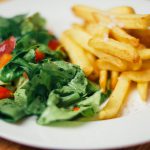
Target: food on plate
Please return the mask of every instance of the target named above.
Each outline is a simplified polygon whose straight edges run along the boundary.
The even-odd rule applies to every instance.
[[[116,40],[120,42],[130,44],[135,47],[138,47],[139,45],[139,39],[138,39],[133,36],[132,36],[129,34],[124,30],[118,27],[112,27],[112,29],[110,31],[110,35]]]
[[[109,100],[107,104],[103,109],[104,110],[100,111],[99,116],[100,119],[108,119],[113,118],[118,116],[119,112],[120,108],[121,110],[121,106],[122,106],[128,91],[131,83],[131,81],[126,78],[125,77],[121,75],[118,80],[117,84],[114,90],[109,98]]]
[[[141,15],[136,13],[132,7],[126,6],[113,7],[107,10],[102,10],[87,6],[81,5],[73,5],[72,10],[75,15],[83,20],[83,24],[74,23],[60,35],[60,41],[56,38],[54,34],[45,28],[46,20],[37,13],[31,16],[24,15],[20,15],[10,18],[0,17],[0,119],[10,122],[16,122],[29,116],[37,116],[37,123],[43,125],[48,125],[54,122],[80,120],[85,117],[88,121],[92,117],[98,119],[110,119],[120,116],[122,110],[125,105],[125,100],[132,85],[135,81],[139,95],[144,103],[148,98],[148,94],[150,78],[150,49],[148,46],[148,40],[143,41],[149,36],[145,33],[149,31],[150,21],[150,14],[145,14]]]
[[[105,40],[105,39],[98,36],[95,36],[97,37],[93,37],[89,42],[89,45],[94,48],[99,50],[107,54],[118,57],[121,59],[131,62],[139,62],[139,60],[140,58],[138,53],[136,49],[130,45],[128,44],[117,41],[111,38],[109,38]]]
[[[70,36],[72,40],[72,44],[77,44],[81,47],[82,51],[88,52],[88,56],[90,52],[92,56],[96,57],[92,61],[93,71],[86,76],[90,79],[95,78],[93,74],[95,70],[99,72],[99,81],[97,77],[94,81],[97,83],[99,82],[100,90],[103,94],[109,90],[113,91],[105,104],[102,108],[99,113],[99,119],[108,119],[120,116],[125,100],[128,95],[128,92],[131,88],[133,82],[136,82],[137,86],[137,90],[141,99],[145,102],[148,98],[148,94],[150,78],[150,51],[149,42],[150,36],[149,32],[150,22],[150,14],[136,14],[135,10],[131,7],[127,6],[119,6],[111,8],[107,10],[103,10],[89,6],[83,5],[74,5],[72,8],[73,14],[81,19],[83,23],[73,23],[70,28],[65,31]],[[65,44],[62,39],[62,45],[66,48]],[[72,52],[76,54],[76,51]],[[96,63],[96,68],[94,67]],[[60,38],[63,39],[63,37]]]
[[[142,44],[143,44],[148,48],[150,48],[150,29],[148,28],[149,29],[145,29],[133,30],[128,30],[129,33],[133,36],[134,36],[139,39]]]
[[[9,18],[0,17],[0,119],[10,122],[17,122],[29,116],[37,116],[37,123],[43,125],[48,125],[53,122],[60,121],[65,121],[79,119],[82,117],[88,118],[97,115],[99,111],[99,107],[107,98],[110,94],[110,90],[105,93],[101,93],[98,86],[94,83],[86,78],[86,76],[95,75],[91,77],[94,81],[98,76],[98,69],[96,70],[95,56],[87,52],[81,47],[78,44],[74,43],[67,33],[64,33],[62,41],[65,45],[66,51],[72,63],[77,64],[78,65],[74,65],[69,62],[67,62],[68,58],[57,38],[45,28],[46,20],[37,13],[31,16],[21,15]],[[79,68],[83,68],[83,71]]]
[[[149,18],[150,20],[150,16],[149,14],[143,15],[135,14],[134,12],[129,14],[127,13],[121,14],[113,12],[105,11],[100,10],[92,7],[81,5],[74,5],[72,9],[75,15],[83,19],[88,22],[98,22],[96,23],[103,22],[105,24],[109,25],[113,23],[113,27],[115,23],[118,27],[122,27],[126,29],[145,29],[150,25]]]
[[[107,87],[107,82],[108,74],[107,70],[100,70],[99,77],[100,75],[99,82],[101,89],[102,92],[105,92]]]
[[[79,65],[83,70],[87,76],[91,74],[93,70],[93,67],[90,62],[85,53],[84,49],[77,44],[71,41],[73,40],[68,36],[67,32],[64,32],[62,36],[61,41],[63,44],[68,55],[69,56],[72,63],[75,64]]]
[[[148,84],[150,83],[146,82],[138,82],[137,85],[137,89],[139,93],[141,98],[142,98],[142,100],[146,101],[147,100],[148,92]]]
[[[111,78],[110,82],[111,80],[110,87],[112,89],[114,89],[116,85],[118,80],[119,72],[115,71],[112,71],[111,74]]]
[[[128,6],[118,6],[114,7],[107,10],[111,13],[120,14],[134,14],[135,12],[135,11],[132,7]]]

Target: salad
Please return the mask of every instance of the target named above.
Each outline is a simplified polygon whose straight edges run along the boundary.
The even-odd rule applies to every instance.
[[[37,116],[37,123],[43,125],[48,125],[53,122],[58,121],[72,120],[77,120],[84,117],[88,118],[96,116],[98,114],[100,105],[105,101],[110,94],[110,90],[103,94],[101,93],[97,85],[87,79],[84,73],[79,66],[71,64],[64,50],[54,35],[45,28],[46,20],[37,13],[31,16],[21,15],[9,18],[0,17],[0,119],[10,122],[17,122],[30,116]]]

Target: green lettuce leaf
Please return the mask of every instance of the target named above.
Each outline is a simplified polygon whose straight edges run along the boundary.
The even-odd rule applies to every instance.
[[[96,93],[89,97],[83,100],[81,100],[83,101],[75,104],[79,107],[79,110],[74,112],[73,107],[68,108],[60,107],[59,107],[54,103],[58,101],[57,96],[52,95],[50,94],[48,101],[49,101],[49,105],[48,106],[42,114],[40,118],[38,119],[38,123],[43,125],[47,125],[53,122],[57,121],[61,121],[70,120],[79,115],[86,117],[92,116],[96,114],[94,113],[97,113],[99,109],[100,96],[100,92],[96,92]],[[52,102],[53,100],[53,104]]]
[[[14,99],[6,99],[0,100],[0,118],[6,121],[11,122],[16,122],[21,119],[25,117],[26,115],[25,111],[26,107],[27,99],[25,92],[25,90],[24,89],[20,89],[15,92]]]

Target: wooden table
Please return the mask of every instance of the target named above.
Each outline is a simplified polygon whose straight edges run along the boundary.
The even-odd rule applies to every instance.
[[[33,148],[25,146],[11,142],[3,139],[0,139],[0,150],[40,150],[42,149]],[[133,147],[121,149],[122,150],[150,150],[150,143],[146,144]]]

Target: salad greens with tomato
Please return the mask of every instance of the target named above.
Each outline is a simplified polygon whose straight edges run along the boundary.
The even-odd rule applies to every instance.
[[[80,67],[67,62],[68,59],[63,49],[54,35],[45,28],[46,21],[37,13],[31,16],[21,15],[9,18],[0,17],[0,119],[10,122],[16,122],[24,118],[31,116],[37,116],[37,123],[43,125],[47,125],[55,121],[76,120],[83,117],[91,117],[97,115],[100,105],[106,100],[110,93],[109,91],[105,94],[101,94],[98,86],[87,79]]]

